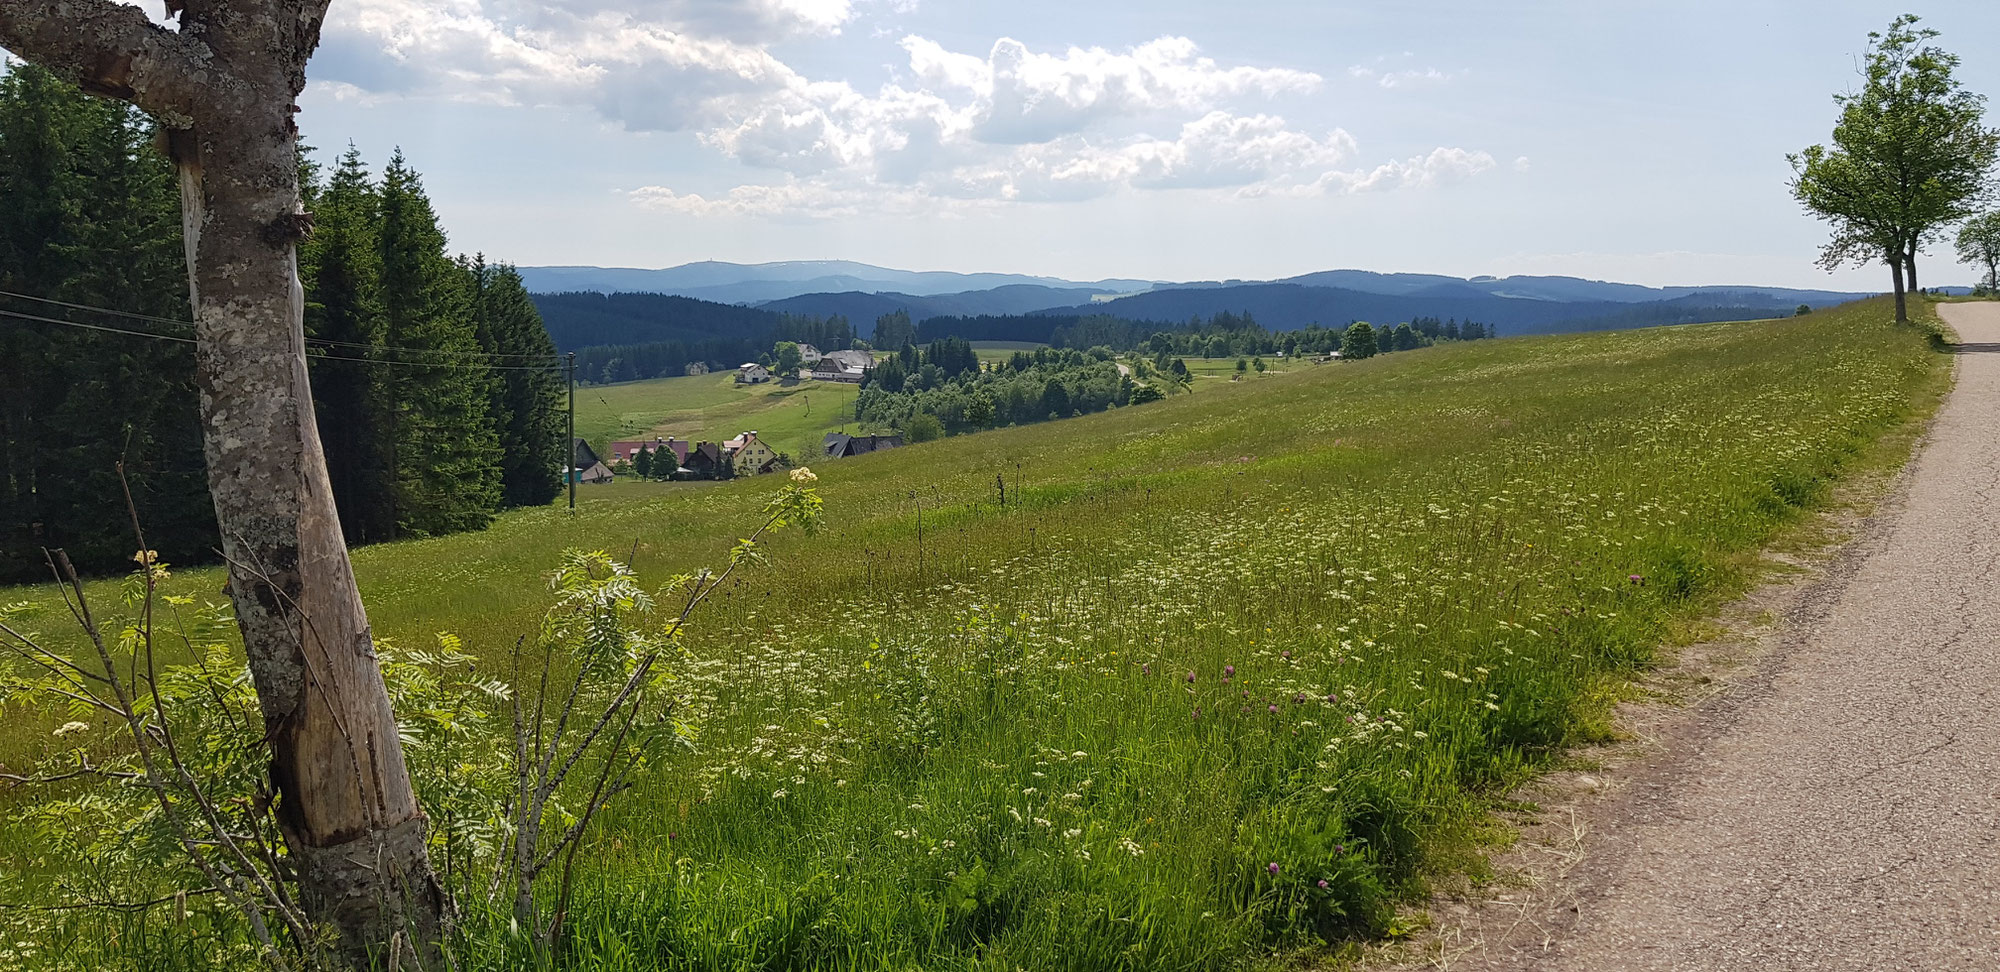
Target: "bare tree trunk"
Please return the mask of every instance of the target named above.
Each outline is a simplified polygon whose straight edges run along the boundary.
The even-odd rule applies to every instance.
[[[1906,271],[1907,275],[1906,286],[1911,293],[1920,295],[1921,289],[1918,283],[1917,266],[1918,244],[1913,240],[1908,244],[1905,256]]]
[[[1894,286],[1895,319],[1899,324],[1908,322],[1904,273],[1904,255],[1899,247],[1888,250],[1886,262],[1891,266]]]
[[[179,32],[156,27],[136,8],[103,0],[0,0],[0,45],[78,82],[86,91],[132,101],[159,117],[180,172],[208,474],[230,570],[230,588],[266,725],[280,823],[298,871],[308,916],[339,929],[343,954],[355,965],[387,962],[383,951],[397,932],[431,965],[449,905],[426,855],[426,821],[414,793],[335,510],[316,427],[303,350],[303,297],[296,269],[296,243],[310,227],[300,208],[294,102],[325,11],[325,0],[188,0]]]

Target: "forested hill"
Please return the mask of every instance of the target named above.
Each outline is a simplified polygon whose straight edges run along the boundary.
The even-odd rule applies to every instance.
[[[1732,295],[1698,294],[1671,300],[1636,303],[1607,301],[1569,302],[1477,295],[1459,289],[1434,294],[1420,290],[1406,295],[1377,294],[1338,288],[1276,283],[1212,287],[1173,287],[1088,305],[1038,312],[1051,315],[1106,314],[1129,319],[1175,321],[1227,312],[1248,313],[1272,330],[1290,330],[1313,324],[1338,328],[1352,321],[1397,322],[1423,316],[1480,320],[1496,325],[1501,335],[1535,334],[1771,317],[1792,312],[1796,304],[1754,292]]]
[[[624,293],[571,292],[531,295],[558,350],[568,351],[591,346],[674,341],[688,342],[760,338],[775,331],[781,316],[774,311],[655,293]]]

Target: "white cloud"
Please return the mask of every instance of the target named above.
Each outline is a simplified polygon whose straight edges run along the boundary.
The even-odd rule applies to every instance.
[[[630,194],[640,206],[688,215],[819,216],[1014,202],[1076,200],[1125,191],[1195,190],[1304,195],[1437,185],[1494,167],[1487,153],[1446,146],[1410,159],[1350,170],[1356,140],[1338,128],[1320,135],[1298,130],[1263,106],[1319,91],[1321,76],[1292,68],[1220,64],[1185,37],[1166,36],[1118,51],[1096,46],[1048,53],[1003,36],[982,55],[954,51],[927,37],[904,36],[893,80],[870,94],[842,81],[808,79],[772,53],[779,40],[836,36],[857,19],[856,4],[903,11],[907,0],[577,0],[558,7],[536,0],[348,0],[333,7],[326,52],[314,65],[315,83],[337,99],[432,97],[510,104],[584,106],[633,130],[691,132],[704,145],[744,166],[777,173],[775,179],[705,196],[655,184]]]
[[[975,137],[1000,144],[1033,144],[1083,130],[1103,118],[1171,111],[1185,113],[1209,110],[1226,99],[1313,92],[1323,81],[1317,74],[1284,68],[1224,67],[1198,53],[1195,43],[1184,37],[1163,37],[1122,52],[1071,47],[1061,55],[1037,53],[1010,37],[997,40],[984,60],[946,50],[927,38],[912,36],[903,41],[916,77],[941,87],[970,93],[975,99]]]
[[[1463,76],[1463,72],[1448,72],[1433,68],[1394,70],[1380,70],[1362,65],[1354,65],[1347,70],[1350,76],[1362,80],[1371,81],[1383,88],[1393,88],[1420,85],[1442,85]]]

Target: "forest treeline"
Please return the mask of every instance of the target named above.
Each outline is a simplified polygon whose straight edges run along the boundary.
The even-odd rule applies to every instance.
[[[942,340],[1027,342],[1077,350],[1098,348],[1203,357],[1321,353],[1338,350],[1344,327],[1311,326],[1275,332],[1260,325],[1250,313],[1226,311],[1177,323],[1128,319],[1111,315],[1037,314],[931,318],[918,322],[901,310],[879,316],[864,341],[848,318],[782,314],[670,295],[627,293],[560,293],[534,296],[559,347],[576,352],[578,378],[595,384],[687,375],[693,365],[717,371],[753,360],[771,366],[770,348],[780,340],[809,344],[823,352],[861,346],[887,351],[928,346]],[[1436,341],[1494,337],[1494,325],[1420,316],[1406,323],[1379,328],[1383,350],[1413,349]],[[607,335],[637,335],[647,340],[597,343]]]
[[[1268,370],[1265,354],[1283,359],[1341,353],[1350,359],[1419,348],[1441,341],[1475,340],[1493,336],[1490,325],[1425,317],[1378,329],[1363,321],[1336,330],[1317,326],[1277,333],[1266,330],[1250,314],[1226,312],[1166,327],[1108,317],[1080,317],[1051,331],[1055,346],[1017,351],[1003,361],[982,363],[967,338],[940,327],[926,346],[913,343],[934,321],[913,327],[901,311],[877,319],[875,338],[902,343],[897,351],[873,366],[856,403],[857,419],[867,425],[896,427],[910,441],[1073,416],[1157,400],[1189,389],[1193,378],[1184,358],[1236,358],[1239,372]]]
[[[150,545],[173,563],[212,561],[217,542],[203,456],[177,179],[145,116],[120,103],[87,97],[35,67],[15,66],[0,76],[0,342],[0,583],[47,579],[42,548],[62,547],[85,570],[127,569],[135,548],[118,472],[121,462]],[[399,153],[374,177],[351,148],[329,173],[304,163],[306,203],[316,230],[299,252],[315,409],[346,537],[352,544],[481,528],[502,508],[549,503],[559,491],[562,457],[561,378],[555,348],[513,268],[447,254],[445,235],[416,172]]]

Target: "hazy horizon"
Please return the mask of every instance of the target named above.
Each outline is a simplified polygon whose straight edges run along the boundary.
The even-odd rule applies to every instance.
[[[1905,5],[1838,0],[1803,11],[1796,2],[1489,5],[1427,1],[1386,8],[1265,0],[1222,11],[1204,3],[979,5],[925,0],[602,0],[557,6],[506,0],[336,0],[301,103],[304,137],[329,159],[352,139],[376,168],[400,145],[423,175],[456,247],[527,265],[670,266],[707,259],[746,263],[842,258],[881,266],[1099,279],[1275,279],[1334,267],[1458,276],[1563,275],[1667,287],[1709,283],[1857,290],[1887,289],[1879,267],[1825,274],[1814,263],[1825,229],[1789,198],[1785,155],[1826,138],[1869,31],[1882,29]],[[1965,60],[1957,73],[1972,90],[2000,94],[2000,59],[1984,39],[2000,35],[2000,5],[1951,2],[1918,11]],[[1924,283],[1970,283],[1946,247],[1932,247]]]

